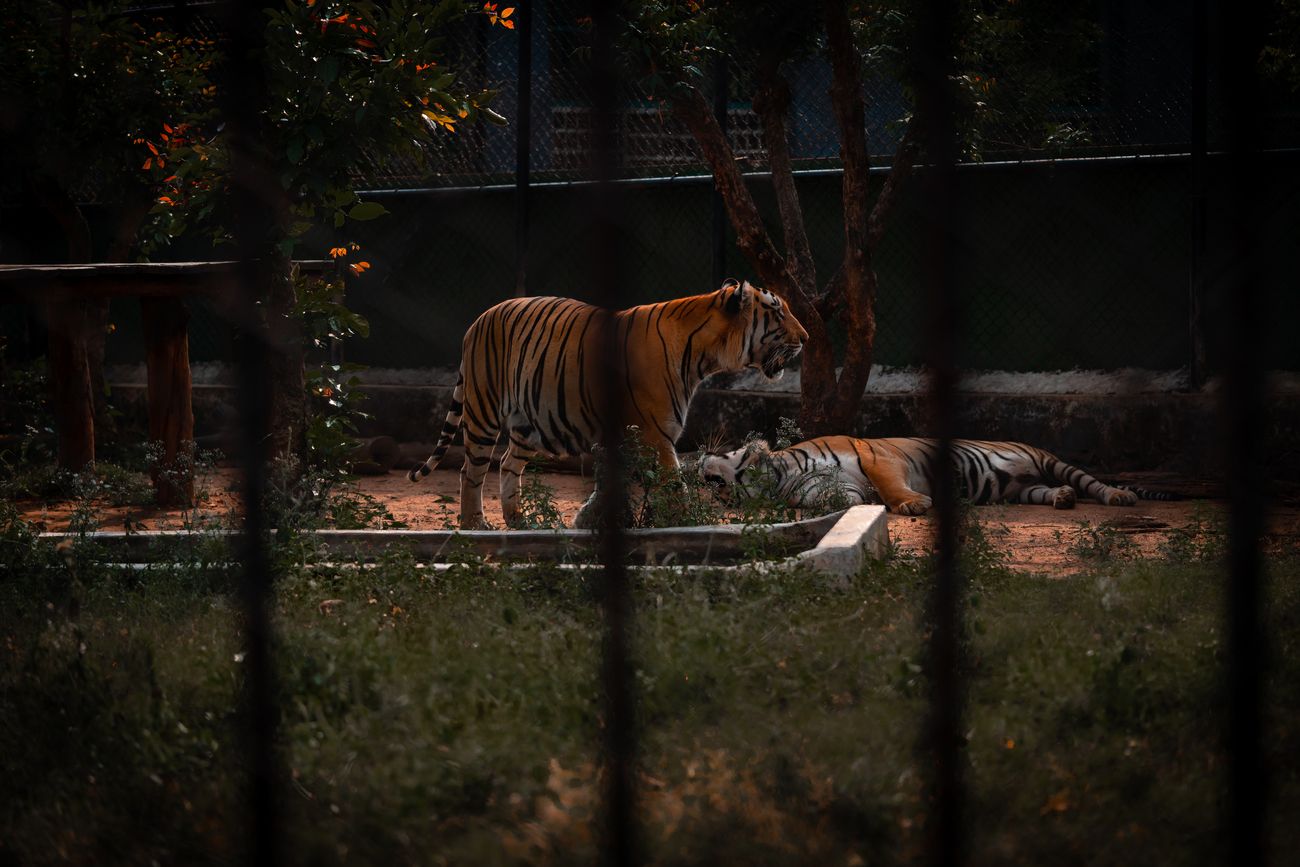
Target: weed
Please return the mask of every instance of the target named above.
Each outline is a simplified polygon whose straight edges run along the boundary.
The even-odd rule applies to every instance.
[[[563,517],[556,503],[554,490],[544,482],[541,476],[541,466],[535,462],[528,467],[534,472],[525,472],[519,492],[518,506],[519,512],[518,529],[562,529],[564,525]]]
[[[1227,533],[1223,514],[1198,507],[1187,524],[1170,532],[1159,544],[1157,553],[1162,557],[1176,563],[1209,562],[1222,561],[1226,551]]]
[[[1059,530],[1055,532],[1056,540],[1065,545],[1067,552],[1076,558],[1087,561],[1108,561],[1118,559],[1131,559],[1138,553],[1137,546],[1129,536],[1116,528],[1105,524],[1095,525],[1088,521],[1083,521],[1067,539]]]

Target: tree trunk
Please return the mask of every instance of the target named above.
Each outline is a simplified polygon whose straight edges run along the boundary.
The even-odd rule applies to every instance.
[[[160,461],[151,468],[157,502],[161,505],[179,505],[189,508],[193,503],[194,481],[193,447],[194,424],[187,330],[188,313],[181,298],[141,298],[141,305],[147,364],[149,437],[150,443],[161,443],[163,451]]]
[[[86,352],[87,305],[81,301],[54,302],[48,305],[50,381],[54,398],[54,409],[58,438],[58,466],[78,473],[93,467],[95,458],[94,427],[94,406]]]

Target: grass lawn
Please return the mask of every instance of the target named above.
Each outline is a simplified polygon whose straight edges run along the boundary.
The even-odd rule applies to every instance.
[[[597,850],[600,619],[594,578],[544,565],[498,570],[470,561],[436,574],[395,553],[369,572],[308,570],[282,563],[275,603],[285,826],[291,864],[593,863]],[[917,746],[926,708],[925,604],[929,581],[925,561],[899,556],[844,582],[805,572],[637,575],[635,647],[639,699],[642,839],[650,861],[665,864],[866,864],[919,862],[925,857],[925,767]],[[1164,560],[1100,559],[1076,575],[1053,579],[1006,569],[993,545],[977,532],[967,536],[969,849],[972,864],[1198,864],[1222,861],[1222,572],[1193,548]],[[0,517],[0,864],[84,863],[186,864],[239,862],[244,833],[236,698],[242,676],[238,611],[228,576],[191,562],[140,573],[104,568],[87,549],[45,550],[11,514]],[[1300,557],[1279,555],[1268,560],[1271,667],[1266,681],[1271,845],[1276,864],[1300,846]]]

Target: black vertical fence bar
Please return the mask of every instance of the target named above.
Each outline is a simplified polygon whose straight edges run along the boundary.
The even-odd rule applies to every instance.
[[[626,360],[614,311],[618,306],[622,267],[618,222],[621,212],[615,180],[619,170],[619,81],[613,45],[619,5],[615,0],[593,0],[593,43],[590,88],[593,129],[592,167],[594,178],[591,239],[597,302],[606,312],[598,332],[603,356],[600,396],[605,403],[601,430],[605,464],[598,478],[601,489],[599,527],[603,577],[601,592],[605,623],[602,662],[604,737],[603,745],[604,797],[604,863],[617,866],[636,864],[633,764],[636,746],[633,685],[628,633],[632,603],[626,566],[623,527],[626,486],[622,453]]]
[[[1259,431],[1263,430],[1263,369],[1259,349],[1262,318],[1259,307],[1261,272],[1259,266],[1262,188],[1265,178],[1260,166],[1259,98],[1255,70],[1262,42],[1259,4],[1219,2],[1215,8],[1214,32],[1222,39],[1221,63],[1229,181],[1228,207],[1231,253],[1219,296],[1226,303],[1227,339],[1226,389],[1222,409],[1225,415],[1225,462],[1231,506],[1227,606],[1227,660],[1228,840],[1227,864],[1256,865],[1266,862],[1265,843],[1267,788],[1262,756],[1262,698],[1266,656],[1262,568],[1258,547],[1264,523],[1265,489]]]
[[[243,469],[244,532],[241,539],[243,571],[240,588],[245,623],[241,718],[248,763],[247,791],[240,797],[250,817],[247,862],[258,866],[279,864],[280,807],[276,769],[274,680],[271,656],[271,627],[268,606],[271,570],[265,546],[266,526],[261,502],[266,479],[264,453],[270,430],[270,394],[265,375],[271,348],[258,322],[257,300],[272,278],[270,250],[273,181],[262,148],[262,128],[267,91],[264,68],[264,8],[258,2],[234,2],[228,8],[227,26],[229,58],[225,80],[224,114],[229,131],[233,228],[239,264],[231,300],[244,344],[237,358],[241,430],[240,458]]]
[[[729,275],[727,269],[727,235],[728,221],[723,198],[715,183],[711,197],[712,283],[710,289],[717,289]],[[716,58],[713,65],[714,104],[713,109],[724,139],[727,135],[730,80],[728,61],[725,56]]]
[[[953,97],[949,80],[954,41],[954,5],[951,0],[932,0],[921,9],[918,33],[916,107],[928,164],[921,178],[925,214],[929,215],[924,237],[925,283],[929,309],[927,336],[931,423],[938,447],[930,459],[936,524],[934,585],[929,599],[930,708],[922,754],[929,760],[930,816],[928,823],[932,862],[941,866],[963,863],[963,829],[962,716],[963,712],[961,584],[957,560],[957,502],[950,457],[955,424],[956,373],[954,345],[956,341],[955,259],[960,219],[955,184],[956,144]]]
[[[1192,84],[1190,181],[1191,229],[1189,267],[1188,323],[1189,351],[1188,361],[1190,384],[1195,389],[1203,385],[1207,367],[1205,338],[1202,314],[1205,295],[1207,121],[1208,72],[1207,67],[1208,21],[1207,0],[1194,0],[1191,53]]]
[[[521,297],[529,294],[527,285],[530,219],[530,193],[532,114],[532,76],[533,0],[526,0],[518,8],[516,23],[518,46],[515,184],[515,222],[516,272],[515,295]]]

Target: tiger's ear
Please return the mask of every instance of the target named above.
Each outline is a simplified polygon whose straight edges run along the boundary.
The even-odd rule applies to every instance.
[[[753,288],[747,281],[738,284],[734,281],[727,281],[722,288],[724,295],[724,310],[729,314],[736,315],[752,306],[754,294]]]

